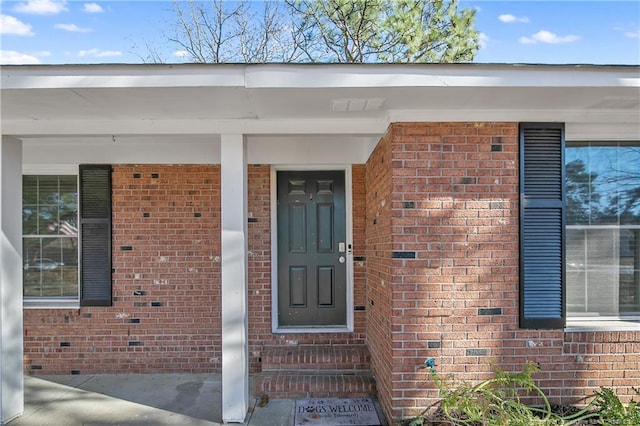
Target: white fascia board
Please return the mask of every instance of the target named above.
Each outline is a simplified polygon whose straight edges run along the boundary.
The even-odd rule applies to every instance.
[[[40,89],[113,88],[176,87],[245,87],[244,65],[219,65],[214,67],[191,65],[186,66],[174,65],[133,65],[111,66],[106,65],[76,66],[66,66],[3,66],[1,72],[1,88],[6,89]]]
[[[624,66],[599,67],[595,66],[563,66],[451,64],[374,64],[348,65],[341,64],[324,66],[312,65],[279,65],[248,67],[246,73],[246,83],[248,88],[344,88],[348,87],[361,88],[373,87],[377,88],[392,87],[640,87],[640,67]]]
[[[387,123],[384,119],[367,119],[357,120],[345,118],[346,119],[312,119],[290,120],[286,119],[268,120],[221,120],[195,119],[173,120],[150,119],[138,120],[7,120],[3,122],[3,133],[24,136],[73,135],[151,135],[156,134],[171,135],[226,134],[363,134],[367,135],[382,134],[386,131]]]
[[[439,87],[640,87],[640,67],[630,66],[583,66],[448,64],[187,64],[171,65],[147,64],[143,65],[107,65],[73,66],[67,65],[3,66],[1,70],[1,87],[5,89],[32,88],[103,88],[126,87],[200,87],[293,88]]]

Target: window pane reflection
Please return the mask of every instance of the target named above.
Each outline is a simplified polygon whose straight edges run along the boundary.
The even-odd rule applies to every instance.
[[[62,297],[78,297],[78,241],[77,218],[77,176],[23,176],[23,270],[24,296],[42,298]]]
[[[630,314],[640,314],[640,144],[591,142],[587,143],[568,143],[565,155],[567,218],[566,273],[567,285],[567,310],[570,315],[599,316],[616,316]]]

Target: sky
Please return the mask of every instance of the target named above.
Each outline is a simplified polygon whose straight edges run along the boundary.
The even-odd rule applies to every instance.
[[[160,51],[166,62],[179,63],[186,61],[176,47],[167,42],[175,16],[172,10],[172,1],[30,0],[0,0],[0,64],[53,64],[144,63],[149,56],[149,46]],[[476,28],[480,33],[481,46],[473,62],[482,63],[589,64],[623,64],[640,65],[640,0],[557,0],[553,1],[481,0],[459,0],[459,8],[476,8]]]

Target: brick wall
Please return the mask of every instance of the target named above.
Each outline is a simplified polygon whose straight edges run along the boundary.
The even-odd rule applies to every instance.
[[[394,283],[392,259],[392,211],[391,207],[392,189],[392,152],[393,132],[391,129],[379,143],[366,164],[366,250],[367,268],[366,272],[367,292],[367,323],[366,334],[372,362],[372,370],[376,379],[376,384],[381,405],[387,417],[391,417],[391,408],[394,404],[393,400],[396,393],[392,381],[392,373],[394,350],[392,335],[393,295],[391,287]]]
[[[216,165],[114,165],[113,170],[113,306],[75,309],[28,309],[24,311],[25,371],[30,374],[57,374],[221,372],[220,277],[220,168]],[[365,200],[364,165],[353,166],[354,255],[359,259],[354,266],[355,332],[349,333],[288,334],[275,335],[271,334],[271,295],[270,166],[250,165],[248,169],[249,329],[250,372],[259,372],[262,345],[313,344],[364,344],[365,310],[364,204]]]
[[[495,366],[510,371],[520,371],[526,361],[539,363],[542,371],[535,376],[555,403],[571,404],[602,386],[614,387],[619,394],[631,396],[640,379],[640,332],[565,332],[561,330],[519,330],[518,325],[519,238],[518,221],[518,123],[403,123],[392,125],[367,163],[367,292],[369,301],[367,335],[373,357],[381,404],[389,419],[399,419],[416,415],[435,400],[437,393],[427,371],[420,368],[426,359],[435,357],[438,372],[444,376],[451,374],[457,379],[475,381],[489,377]]]
[[[52,374],[215,372],[220,370],[221,353],[220,298],[220,171],[218,166],[115,165],[113,172],[113,307],[88,307],[77,310],[24,310],[25,368],[27,373]]]

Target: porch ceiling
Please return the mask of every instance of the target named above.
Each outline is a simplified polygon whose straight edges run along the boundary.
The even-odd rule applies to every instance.
[[[18,136],[24,139],[63,136],[112,135],[206,135],[226,133],[242,133],[250,135],[349,135],[379,137],[391,121],[455,121],[472,120],[523,121],[561,121],[592,126],[597,123],[607,126],[625,126],[627,134],[640,136],[640,67],[446,64],[414,65],[182,65],[2,66],[1,112],[2,133]],[[341,111],[350,107],[356,111]]]

